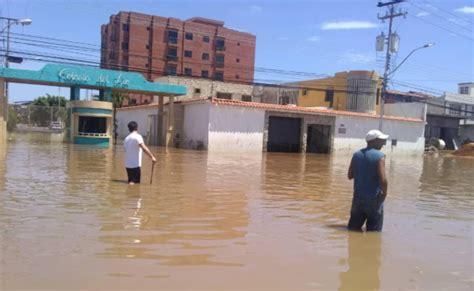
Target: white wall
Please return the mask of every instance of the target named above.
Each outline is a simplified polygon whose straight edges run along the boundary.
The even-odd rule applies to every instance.
[[[130,121],[134,121],[138,123],[138,132],[145,137],[147,133],[148,127],[148,115],[156,115],[158,110],[157,106],[149,106],[145,107],[138,107],[122,108],[117,110],[118,132],[118,139],[124,139],[129,133],[127,125]]]
[[[461,141],[463,141],[467,138],[468,138],[472,141],[474,141],[474,124],[467,124],[465,125],[461,125],[460,128],[460,133]]]
[[[265,112],[264,110],[252,108],[233,106],[217,105],[213,104],[210,108],[209,144],[208,151],[247,152],[257,152],[261,153],[263,149],[263,139]]]
[[[209,125],[209,119],[210,103],[191,103],[184,105],[184,111],[183,134],[183,140],[182,147],[187,148],[193,149],[197,149],[202,143],[203,149],[208,149]]]
[[[386,115],[392,116],[396,116],[408,118],[416,118],[426,120],[426,112],[427,104],[423,103],[395,103],[391,104],[385,104],[384,110]]]
[[[423,153],[424,149],[424,132],[425,122],[414,122],[390,120],[385,119],[383,125],[383,132],[390,135],[389,139],[383,150],[386,154],[400,154],[419,155]],[[336,122],[333,148],[334,152],[353,152],[366,146],[365,137],[367,132],[372,129],[378,129],[379,123],[379,119],[366,117],[344,116],[336,116]],[[391,139],[397,139],[397,146],[391,146]],[[340,128],[345,128],[346,133],[341,133]]]

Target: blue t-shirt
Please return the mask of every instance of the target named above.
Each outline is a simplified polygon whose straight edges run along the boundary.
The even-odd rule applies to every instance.
[[[352,164],[354,176],[354,194],[356,198],[373,198],[377,196],[381,191],[380,181],[378,173],[378,164],[380,159],[384,157],[384,154],[380,151],[376,149],[370,148],[364,148],[354,153],[352,160]]]

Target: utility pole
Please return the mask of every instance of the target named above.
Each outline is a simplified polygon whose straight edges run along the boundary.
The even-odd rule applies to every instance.
[[[21,24],[22,26],[26,25],[30,25],[33,21],[30,19],[19,19],[4,17],[0,17],[0,20],[5,20],[6,22],[6,27],[3,28],[0,32],[0,34],[3,34],[6,30],[6,46],[5,53],[4,68],[8,68],[9,66],[9,62],[10,40],[10,28],[11,26]],[[9,87],[9,83],[5,81],[4,96],[4,100],[0,101],[4,101],[5,105],[6,111],[4,111],[4,115],[5,121],[8,121],[8,101]]]
[[[384,107],[388,81],[390,72],[390,68],[391,54],[398,51],[398,35],[394,34],[392,30],[393,19],[401,16],[405,17],[407,13],[400,10],[397,12],[395,12],[395,5],[400,4],[406,0],[397,0],[385,3],[379,2],[377,7],[383,7],[388,6],[388,12],[382,17],[378,16],[378,19],[384,22],[387,18],[389,21],[389,27],[388,34],[386,39],[387,43],[386,54],[385,66],[382,84],[381,103],[380,117],[379,126],[379,130],[382,130],[383,124]],[[383,45],[385,41],[385,38],[383,34],[377,38],[384,37],[383,41],[381,45],[381,49],[383,51]],[[380,50],[379,43],[377,44],[377,50]]]

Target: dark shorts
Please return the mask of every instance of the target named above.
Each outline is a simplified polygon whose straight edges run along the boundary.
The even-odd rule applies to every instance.
[[[127,173],[128,177],[128,183],[132,182],[135,183],[140,183],[141,175],[141,168],[139,167],[135,168],[126,168]]]
[[[348,227],[351,230],[361,230],[362,226],[366,223],[366,231],[382,231],[383,223],[383,203],[385,199],[385,195],[381,194],[377,194],[374,198],[364,199],[356,198],[355,194],[352,203],[351,212]]]

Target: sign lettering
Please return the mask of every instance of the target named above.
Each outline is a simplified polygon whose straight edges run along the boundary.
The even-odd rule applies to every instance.
[[[70,69],[64,68],[59,71],[58,76],[61,81],[79,84],[90,85],[92,84],[91,77],[86,74],[82,74],[71,71]],[[127,88],[129,85],[129,80],[123,77],[124,76],[120,73],[114,77],[112,81],[110,80],[109,75],[102,74],[98,76],[95,80],[95,84],[105,87],[114,87]]]

